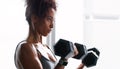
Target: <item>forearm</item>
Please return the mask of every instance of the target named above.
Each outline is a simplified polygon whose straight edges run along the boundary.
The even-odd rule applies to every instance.
[[[61,65],[58,63],[55,68],[56,69],[64,69],[65,66]]]
[[[83,69],[84,68],[84,64],[81,63],[78,67],[77,69]]]

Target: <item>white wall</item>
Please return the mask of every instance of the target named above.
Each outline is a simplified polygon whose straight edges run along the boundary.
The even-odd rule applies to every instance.
[[[67,39],[74,42],[75,40],[75,42],[79,42],[82,43],[83,41],[83,1],[81,0],[57,0],[58,4],[58,9],[56,15],[56,23],[55,21],[56,25],[55,23],[56,33],[56,41],[60,39],[60,38]]]
[[[99,61],[98,62],[96,67],[90,68],[93,69],[119,69],[120,67],[119,68],[120,55],[118,53],[120,52],[119,49],[120,42],[119,44],[120,38],[120,11],[119,7],[120,9],[120,3],[119,5],[120,1],[118,0],[85,0],[85,4],[88,4],[86,5],[85,5],[84,28],[84,45],[85,43],[88,47],[97,47],[100,51],[101,52]]]
[[[16,69],[14,65],[14,56],[15,48],[20,41],[25,39],[27,34],[27,29],[28,31],[27,26],[28,28],[26,21],[25,22],[24,11],[24,0],[0,0],[0,68],[3,69]]]

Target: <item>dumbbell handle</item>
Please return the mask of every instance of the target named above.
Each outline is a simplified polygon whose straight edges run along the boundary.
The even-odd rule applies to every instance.
[[[76,43],[73,44],[76,46],[76,47],[78,51],[78,55],[77,55],[72,58],[78,59],[82,59],[83,56],[87,53],[86,46],[82,44]]]

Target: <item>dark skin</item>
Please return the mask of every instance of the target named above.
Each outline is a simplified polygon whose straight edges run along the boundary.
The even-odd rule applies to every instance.
[[[45,18],[40,18],[37,16],[33,14],[31,17],[31,23],[33,24],[35,32],[33,32],[31,29],[30,32],[27,39],[26,38],[27,42],[27,43],[22,44],[18,49],[17,47],[16,54],[17,54],[15,58],[17,65],[18,63],[18,68],[21,69],[22,69],[21,65],[22,65],[24,69],[43,69],[41,62],[39,59],[41,59],[41,57],[42,55],[37,53],[36,46],[31,44],[39,43],[38,42],[42,43],[42,36],[47,36],[49,34],[53,27],[53,23],[54,19],[55,10],[51,8],[47,14],[48,16]],[[48,55],[50,61],[56,62],[56,58],[51,54],[47,52],[46,54]],[[64,66],[59,64],[57,64],[55,68],[56,69],[64,69]],[[33,41],[34,35],[33,33],[35,33],[36,34],[38,39],[34,40]],[[84,65],[80,65],[78,69],[83,69]],[[75,54],[77,54],[77,50],[76,49]],[[65,59],[63,60],[67,60],[69,59]]]

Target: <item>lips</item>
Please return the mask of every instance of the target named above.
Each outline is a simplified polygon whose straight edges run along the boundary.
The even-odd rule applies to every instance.
[[[48,30],[48,33],[52,32],[51,31],[51,30],[52,29]]]
[[[51,27],[49,31],[52,31]]]

